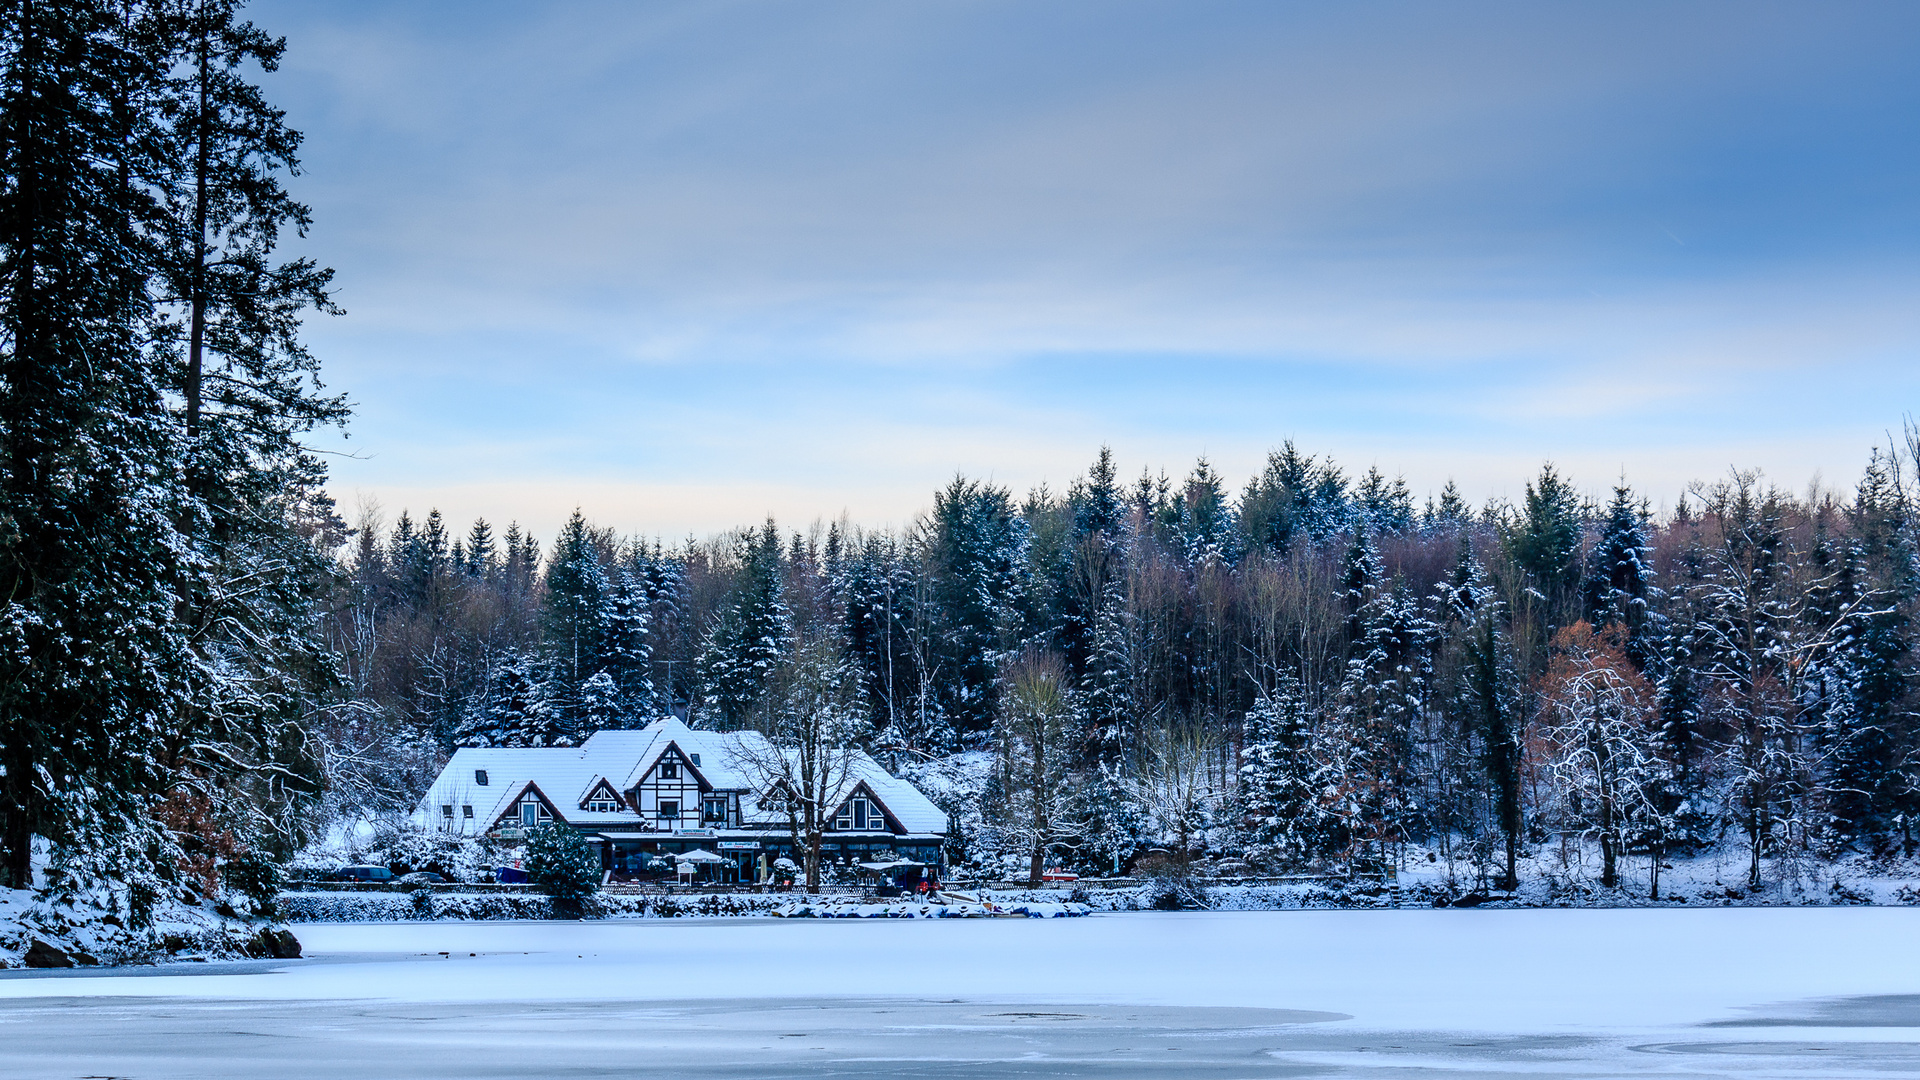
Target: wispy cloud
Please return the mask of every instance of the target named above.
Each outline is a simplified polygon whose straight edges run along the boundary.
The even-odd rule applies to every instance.
[[[524,518],[549,532],[573,490],[589,513],[650,533],[707,532],[768,513],[904,521],[953,470],[1059,486],[1105,441],[1132,462],[1182,473],[1203,452],[1232,475],[1286,436],[1434,488],[1452,475],[1480,496],[1508,491],[1550,457],[1597,489],[1620,472],[1658,494],[1738,460],[1788,479],[1848,476],[1919,391],[1920,285],[1920,12],[1903,5],[1634,5],[692,4],[270,3],[253,17],[292,40],[289,64],[270,89],[310,137],[300,191],[317,210],[311,251],[338,269],[349,317],[314,327],[331,379],[363,404],[352,441],[369,455],[335,468],[337,490]]]

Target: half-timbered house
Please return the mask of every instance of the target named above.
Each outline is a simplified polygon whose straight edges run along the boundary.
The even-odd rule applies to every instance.
[[[725,857],[723,877],[745,881],[759,880],[778,857],[800,859],[783,799],[772,787],[765,764],[776,751],[757,732],[716,732],[692,728],[676,718],[664,718],[638,730],[602,730],[574,748],[464,748],[457,750],[424,799],[419,811],[431,828],[515,840],[530,828],[550,822],[572,827],[600,846],[605,867],[620,875],[643,875],[660,860],[699,849]],[[892,776],[867,755],[854,751],[849,760],[822,847],[823,859],[838,864],[898,858],[940,867],[948,818],[909,782]]]

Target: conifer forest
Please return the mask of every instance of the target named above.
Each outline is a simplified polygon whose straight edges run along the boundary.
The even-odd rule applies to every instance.
[[[713,728],[771,724],[826,672],[841,733],[946,798],[962,857],[1025,874],[1056,863],[1095,873],[1208,857],[1272,871],[1381,872],[1417,848],[1459,860],[1484,882],[1510,885],[1523,852],[1572,843],[1589,853],[1593,880],[1657,889],[1659,860],[1724,845],[1757,883],[1777,864],[1852,852],[1910,854],[1920,774],[1912,692],[1917,430],[1870,456],[1855,488],[1792,494],[1747,471],[1692,486],[1663,514],[1623,481],[1592,501],[1549,464],[1525,484],[1521,501],[1469,506],[1452,485],[1424,500],[1373,468],[1358,476],[1285,442],[1237,489],[1201,460],[1185,477],[1125,476],[1105,450],[1063,491],[1016,492],[960,476],[944,485],[911,529],[875,532],[844,521],[785,530],[774,521],[672,546],[595,527],[579,512],[546,544],[512,524],[453,527],[434,512],[358,522],[319,626],[350,706],[324,710],[323,743],[333,750],[328,801],[339,813],[404,813],[455,745],[558,745],[667,712]]]
[[[432,506],[337,509],[310,435],[349,418],[302,339],[303,320],[336,314],[329,269],[284,253],[310,223],[292,185],[302,140],[256,84],[286,46],[240,17],[238,0],[0,0],[0,888],[44,886],[138,920],[157,901],[253,858],[284,860],[340,823],[404,820],[457,746],[570,746],[591,733],[673,714],[699,727],[776,729],[799,709],[932,794],[955,822],[950,858],[980,874],[1037,878],[1047,865],[1100,874],[1230,863],[1251,873],[1385,874],[1408,859],[1448,859],[1484,888],[1512,887],[1531,860],[1556,851],[1603,887],[1658,892],[1663,859],[1731,852],[1752,884],[1824,859],[1911,857],[1920,797],[1914,618],[1920,610],[1920,431],[1909,424],[1863,456],[1857,481],[1800,490],[1740,469],[1670,492],[1538,466],[1517,500],[1471,501],[1450,483],[1431,494],[1294,444],[1277,416],[1271,453],[1255,476],[1223,477],[1204,459],[1175,476],[1088,447],[1090,465],[1062,487],[1016,491],[963,474],[928,478],[929,502],[908,528],[879,531],[847,519],[754,522],[706,539],[620,535],[583,506],[555,536],[502,520],[447,521]]]

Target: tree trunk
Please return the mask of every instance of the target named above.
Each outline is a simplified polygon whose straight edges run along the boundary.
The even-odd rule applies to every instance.
[[[10,760],[7,777],[0,779],[0,783],[5,785],[5,803],[0,805],[0,888],[27,889],[32,888],[31,861],[31,829],[29,807],[32,799],[31,780],[34,774],[30,767],[22,768],[20,760]],[[19,752],[8,756],[16,759],[28,756]]]
[[[821,891],[820,866],[823,831],[818,825],[810,825],[806,831],[805,884],[806,891],[811,894],[817,894]]]
[[[208,198],[210,122],[208,113],[207,90],[209,75],[207,28],[201,25],[199,49],[199,111],[196,136],[194,231],[191,282],[188,361],[184,384],[186,434],[190,440],[198,436],[201,413],[203,357],[208,301],[206,282]]]

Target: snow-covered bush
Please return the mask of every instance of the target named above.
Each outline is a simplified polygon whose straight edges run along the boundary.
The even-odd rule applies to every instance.
[[[525,867],[531,881],[556,898],[575,899],[590,895],[597,890],[603,876],[599,858],[574,829],[561,825],[549,823],[530,830],[526,836]]]
[[[268,917],[273,916],[275,899],[287,880],[286,870],[265,853],[249,851],[234,856],[220,864],[220,875],[226,902],[237,912]]]
[[[325,880],[347,865],[384,865],[397,874],[419,871],[436,872],[454,882],[490,882],[500,858],[499,844],[486,837],[464,836],[420,826],[416,821],[381,821],[369,832],[337,837],[299,852],[287,865],[288,876],[295,880]]]

